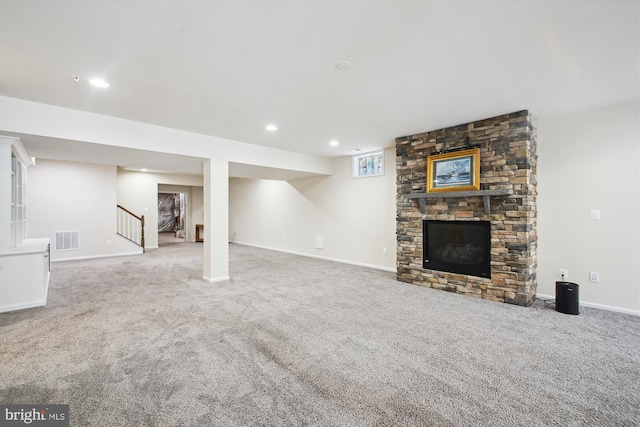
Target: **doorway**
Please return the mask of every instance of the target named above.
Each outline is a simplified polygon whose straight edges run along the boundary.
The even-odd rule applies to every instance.
[[[186,193],[158,193],[158,246],[179,243],[183,243],[187,241],[187,237],[186,202]]]

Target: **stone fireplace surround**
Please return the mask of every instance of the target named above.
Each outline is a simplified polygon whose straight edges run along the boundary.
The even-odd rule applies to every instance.
[[[401,281],[500,302],[529,306],[534,302],[536,293],[536,256],[537,236],[536,131],[533,117],[525,110],[491,118],[396,139],[397,279]],[[430,270],[422,268],[422,219],[430,220],[491,221],[491,279]],[[441,152],[472,147],[480,147],[480,176],[481,190],[497,190],[513,194],[490,197],[490,212],[485,212],[483,196],[449,197],[443,192],[438,197],[422,199],[424,214],[420,208],[419,199],[409,198],[426,192],[426,180],[427,156]]]

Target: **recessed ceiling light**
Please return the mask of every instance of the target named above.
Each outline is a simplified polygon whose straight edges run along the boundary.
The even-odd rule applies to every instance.
[[[94,78],[94,79],[89,80],[89,83],[94,86],[100,88],[108,88],[109,86],[109,84],[105,81],[102,79],[98,78]]]
[[[348,61],[340,61],[336,63],[335,66],[338,70],[346,70],[350,69],[352,64]]]
[[[277,130],[279,128],[275,125],[273,124],[269,124],[264,128],[268,131],[273,132]]]
[[[333,140],[329,142],[329,145],[332,146],[338,146],[339,144],[340,143],[336,140]]]

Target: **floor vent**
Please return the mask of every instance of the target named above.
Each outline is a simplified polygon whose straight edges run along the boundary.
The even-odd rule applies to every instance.
[[[79,250],[79,231],[65,231],[63,232],[55,232],[55,246],[54,250],[56,251]]]

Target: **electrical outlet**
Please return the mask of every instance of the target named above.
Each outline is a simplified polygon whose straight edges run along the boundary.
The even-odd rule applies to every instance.
[[[568,270],[566,269],[562,269],[562,268],[558,270],[558,274],[559,278],[563,281],[567,281],[568,279]]]
[[[597,272],[590,272],[589,274],[589,278],[590,282],[597,283],[599,283],[599,273]]]
[[[388,254],[388,250],[387,248],[383,248],[383,252],[382,250],[383,255],[387,255]]]

